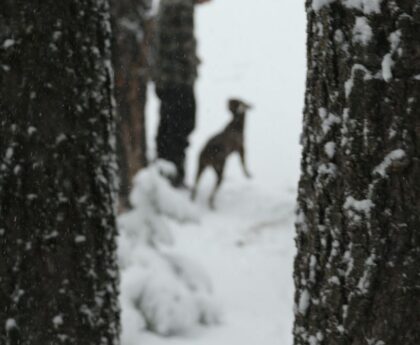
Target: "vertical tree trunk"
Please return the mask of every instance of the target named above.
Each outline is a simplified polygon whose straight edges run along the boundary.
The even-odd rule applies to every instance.
[[[0,7],[0,305],[0,345],[51,345],[55,344],[112,345],[118,344],[119,324],[117,295],[118,283],[115,236],[116,232],[113,204],[115,195],[114,115],[112,103],[112,81],[110,57],[110,26],[107,0],[33,1],[3,0]]]
[[[294,340],[295,345],[347,344],[356,345],[415,345],[420,343],[420,212],[420,21],[420,3],[414,0],[397,1],[385,0],[359,1],[307,0],[308,30],[308,70],[306,100],[304,115],[302,173],[299,186],[297,230],[298,254],[295,261],[295,283],[296,287]]]
[[[112,0],[112,10],[114,37],[113,52],[113,61],[116,78],[116,95],[118,118],[118,153],[120,185],[120,207],[125,208],[129,206],[128,199],[132,179],[139,170],[147,165],[146,146],[145,111],[147,84],[149,76],[148,69],[148,62],[151,28],[151,20],[146,17],[146,13],[151,7],[151,0]]]

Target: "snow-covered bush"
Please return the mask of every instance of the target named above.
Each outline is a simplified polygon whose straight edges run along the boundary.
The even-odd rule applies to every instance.
[[[121,296],[123,335],[122,335],[123,345],[134,345],[133,340],[137,338],[140,332],[147,330],[166,336],[181,333],[198,324],[213,324],[218,322],[219,315],[212,291],[210,280],[203,268],[177,253],[171,246],[176,238],[169,227],[168,217],[179,222],[196,222],[198,218],[196,210],[187,196],[172,187],[165,176],[174,172],[174,167],[166,162],[159,161],[142,171],[135,177],[133,190],[130,196],[133,209],[119,217],[118,224],[120,232],[119,241],[119,258],[121,269]]]
[[[134,179],[134,186],[133,191],[130,196],[130,201],[135,209],[146,209],[151,211],[156,215],[163,215],[172,218],[181,222],[194,222],[198,221],[198,214],[194,204],[191,203],[188,197],[172,187],[168,180],[163,176],[171,176],[176,173],[176,169],[173,164],[159,159],[158,161],[146,169],[142,170]],[[143,214],[146,212],[140,212]]]

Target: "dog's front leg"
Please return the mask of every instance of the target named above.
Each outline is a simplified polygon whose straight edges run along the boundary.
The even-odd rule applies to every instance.
[[[243,170],[244,173],[247,178],[251,178],[252,177],[247,167],[247,165],[245,159],[245,150],[243,146],[240,146],[242,147],[238,150],[240,157],[241,163]]]

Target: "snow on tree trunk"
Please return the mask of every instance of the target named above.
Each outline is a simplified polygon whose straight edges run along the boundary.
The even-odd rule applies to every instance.
[[[151,6],[151,0],[111,0],[114,36],[113,53],[113,62],[116,79],[116,95],[118,118],[118,148],[120,187],[120,208],[128,207],[128,197],[132,184],[132,179],[139,170],[147,165],[145,119],[145,111],[147,84],[149,76],[148,65],[149,44],[152,25],[152,21],[146,16]]]
[[[3,0],[0,9],[0,305],[0,345],[51,345],[55,344],[114,345],[119,343],[118,275],[116,258],[115,187],[114,123],[115,119],[112,101],[112,72],[110,60],[110,20],[107,0],[37,1]]]
[[[294,278],[296,287],[294,345],[348,344],[355,345],[415,345],[420,343],[420,279],[418,266],[420,261],[420,38],[420,3],[413,0],[393,1],[307,0],[306,4],[308,19],[308,61],[307,88],[304,115],[302,173],[299,188],[297,219],[297,254]]]

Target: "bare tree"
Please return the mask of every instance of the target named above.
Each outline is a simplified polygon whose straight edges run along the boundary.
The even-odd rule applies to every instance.
[[[0,301],[0,344],[39,345],[53,344],[114,345],[119,344],[118,276],[116,258],[114,202],[115,196],[114,113],[112,105],[112,72],[110,60],[110,20],[107,0],[36,1],[2,0],[0,8]]]
[[[413,0],[400,1],[382,0],[363,1],[333,0],[306,0],[308,20],[308,66],[306,99],[304,114],[302,173],[299,186],[297,232],[297,253],[294,278],[296,286],[294,344],[390,345],[394,344],[415,345],[420,343],[420,271],[418,267],[420,260],[420,137],[420,2]]]
[[[111,0],[114,36],[113,53],[113,61],[116,77],[116,96],[118,115],[118,153],[120,185],[120,207],[125,208],[129,206],[128,198],[132,179],[139,170],[147,165],[147,154],[145,120],[145,112],[147,84],[149,77],[149,67],[150,37],[152,33],[153,21],[148,15],[151,5],[151,0]]]

